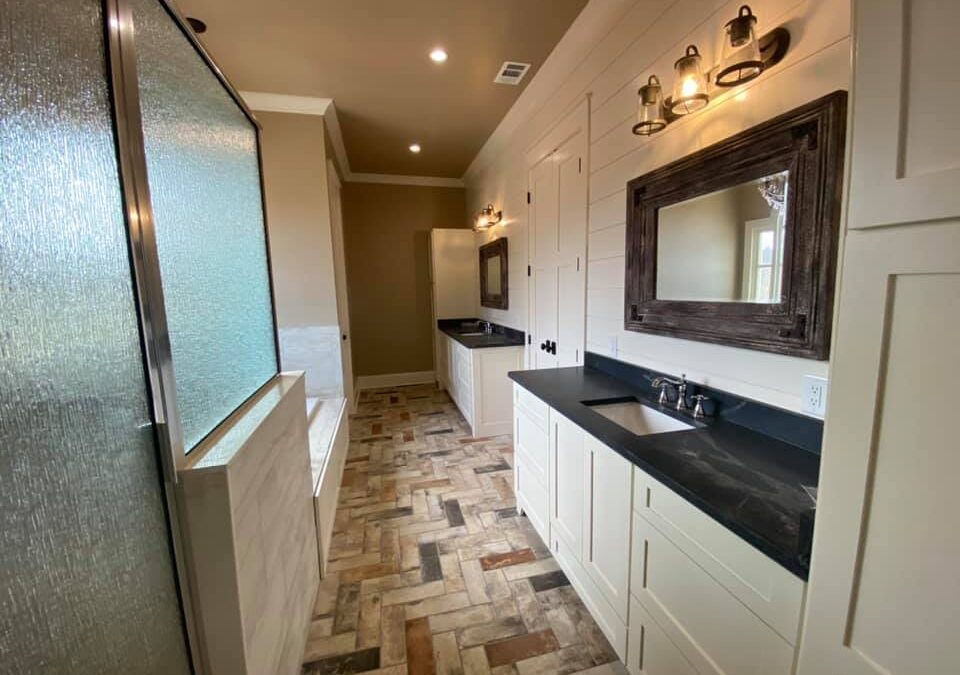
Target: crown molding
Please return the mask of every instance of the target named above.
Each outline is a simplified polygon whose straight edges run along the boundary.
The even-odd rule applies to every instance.
[[[382,174],[360,173],[351,173],[348,182],[363,183],[390,184],[415,186],[436,187],[463,188],[465,183],[460,178]]]
[[[415,186],[464,188],[463,180],[457,178],[360,173],[354,173],[351,169],[342,134],[334,99],[262,92],[242,91],[239,93],[250,109],[257,111],[301,114],[322,116],[333,147],[336,162],[340,169],[344,182],[408,185]]]
[[[352,174],[349,161],[340,126],[335,103],[331,102],[327,113],[324,117],[326,127],[334,152],[336,163],[340,170],[344,179],[348,179]]]

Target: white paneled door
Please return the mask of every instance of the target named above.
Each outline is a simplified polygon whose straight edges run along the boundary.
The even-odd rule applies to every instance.
[[[960,124],[954,111],[960,102],[960,83],[955,74],[960,46],[953,33],[960,22],[960,4],[938,0],[859,0],[855,5],[856,58],[853,96],[852,155],[848,221],[833,357],[831,392],[826,424],[807,612],[798,675],[942,675],[960,672],[957,609],[960,604],[960,529],[956,524],[956,480],[960,473],[960,459],[954,421],[960,366],[960,205]]]
[[[586,241],[588,190],[587,146],[588,105],[586,101],[549,133],[527,156],[531,168],[528,176],[530,257],[530,312],[529,321],[531,340],[528,363],[532,368],[547,368],[582,364],[585,339]]]

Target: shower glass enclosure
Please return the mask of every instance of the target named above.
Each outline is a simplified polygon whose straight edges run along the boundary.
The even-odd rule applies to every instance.
[[[102,673],[187,674],[197,668],[187,580],[180,574],[175,483],[189,451],[278,373],[277,344],[262,200],[258,126],[180,18],[163,0],[0,0],[0,273],[0,658],[4,674]]]

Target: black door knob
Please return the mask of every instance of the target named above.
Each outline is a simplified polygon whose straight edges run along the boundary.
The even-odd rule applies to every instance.
[[[543,351],[549,351],[548,344],[547,342],[543,342],[545,343],[541,343],[540,348]]]

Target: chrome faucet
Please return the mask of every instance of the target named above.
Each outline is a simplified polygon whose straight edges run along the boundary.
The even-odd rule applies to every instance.
[[[687,384],[685,375],[684,373],[679,381],[664,377],[658,377],[653,380],[652,387],[660,389],[659,404],[664,406],[668,405],[667,386],[675,387],[677,391],[677,397],[676,410],[683,411],[686,407],[685,397],[686,399]]]

